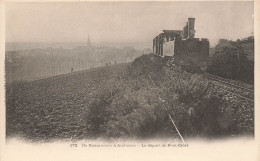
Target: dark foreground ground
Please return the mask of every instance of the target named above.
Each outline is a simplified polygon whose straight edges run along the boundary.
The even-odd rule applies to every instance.
[[[36,141],[71,140],[106,138],[148,139],[153,138],[179,138],[167,115],[170,113],[181,133],[185,138],[190,137],[203,137],[210,138],[249,135],[254,135],[254,107],[252,103],[240,99],[218,90],[217,86],[200,75],[188,73],[175,66],[172,70],[164,66],[161,60],[151,55],[145,55],[132,62],[134,63],[121,64],[82,71],[29,82],[18,82],[6,85],[6,126],[7,137],[21,137],[27,140]],[[169,110],[168,114],[163,108],[163,106]]]

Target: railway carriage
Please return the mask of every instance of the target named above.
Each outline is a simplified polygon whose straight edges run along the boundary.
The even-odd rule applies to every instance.
[[[180,65],[182,67],[186,69],[193,70],[197,70],[204,71],[207,69],[207,65],[209,65],[209,43],[208,39],[203,38],[201,39],[193,37],[195,36],[194,23],[195,25],[195,18],[188,18],[188,21],[183,29],[184,30],[163,30],[163,33],[160,34],[153,39],[153,53],[158,56],[163,57],[167,60],[171,60],[174,64]]]

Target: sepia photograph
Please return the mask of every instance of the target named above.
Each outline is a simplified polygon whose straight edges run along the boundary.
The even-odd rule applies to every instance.
[[[7,145],[17,141],[25,143],[29,145],[54,144],[58,142],[69,143],[70,147],[134,147],[138,148],[189,147],[194,140],[208,143],[243,138],[255,140],[255,58],[254,1],[108,1],[60,2],[5,2],[5,24],[4,83],[5,107],[5,137]],[[124,141],[134,144],[115,144]],[[147,144],[152,140],[159,144]]]

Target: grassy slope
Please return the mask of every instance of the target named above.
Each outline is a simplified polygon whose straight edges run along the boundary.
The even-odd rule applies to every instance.
[[[11,92],[11,87],[7,85],[7,136],[19,135],[28,139],[37,140],[68,139],[77,139],[102,137],[111,138],[137,138],[141,139],[158,137],[176,137],[176,133],[172,127],[166,113],[163,109],[163,105],[169,110],[177,125],[180,131],[185,137],[200,136],[210,137],[249,134],[253,134],[253,107],[249,103],[227,95],[216,88],[211,82],[207,81],[200,75],[187,73],[176,66],[171,70],[164,66],[162,60],[151,55],[144,55],[130,64],[123,64],[84,71],[26,83],[14,84]],[[160,101],[158,95],[164,102]]]

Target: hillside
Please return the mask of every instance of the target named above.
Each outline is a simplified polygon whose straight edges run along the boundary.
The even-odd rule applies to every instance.
[[[126,47],[120,48],[105,46],[93,46],[89,47],[85,46],[78,46],[71,49],[57,48],[43,48],[10,51],[7,51],[5,55],[5,74],[6,82],[10,83],[14,81],[22,81],[35,80],[41,78],[45,78],[67,73],[71,73],[71,70],[76,71],[88,69],[96,67],[104,66],[107,64],[112,64],[128,62],[141,55],[144,52],[131,47]]]
[[[106,138],[148,139],[153,138],[179,138],[168,116],[171,115],[184,138],[195,137],[203,137],[210,138],[246,135],[254,135],[254,108],[252,103],[245,101],[233,96],[227,95],[224,91],[220,91],[212,82],[207,80],[201,75],[188,73],[175,66],[171,69],[165,66],[161,59],[152,55],[144,55],[134,60],[132,63],[112,65],[107,67],[101,67],[25,83],[19,82],[12,85],[8,84],[6,88],[7,137],[14,137],[18,136],[26,139],[36,141],[71,140]],[[167,113],[163,107],[167,107],[168,111]]]

